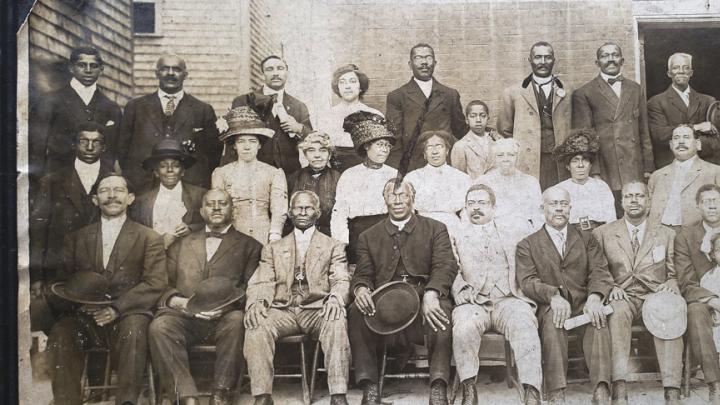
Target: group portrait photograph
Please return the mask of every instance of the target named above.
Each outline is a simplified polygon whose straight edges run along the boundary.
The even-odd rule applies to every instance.
[[[18,403],[46,405],[292,405],[667,404],[720,404],[720,0],[34,0],[16,35],[17,64],[17,315]]]

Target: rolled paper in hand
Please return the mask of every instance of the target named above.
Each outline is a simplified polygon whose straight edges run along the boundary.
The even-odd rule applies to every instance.
[[[587,314],[583,314],[581,315],[567,319],[564,323],[564,328],[567,330],[571,330],[577,327],[587,324],[591,322],[591,317]],[[613,313],[613,308],[609,305],[605,305],[602,309],[603,313],[607,316]]]

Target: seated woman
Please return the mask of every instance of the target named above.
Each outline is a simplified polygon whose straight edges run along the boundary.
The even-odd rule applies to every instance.
[[[350,64],[339,67],[333,74],[331,86],[333,92],[340,98],[340,102],[332,107],[329,114],[321,115],[318,122],[318,128],[327,133],[336,149],[332,166],[341,172],[351,167],[362,163],[363,158],[356,153],[351,136],[343,127],[345,117],[357,111],[366,111],[384,117],[381,112],[368,106],[361,101],[362,97],[369,88],[369,79],[355,64]]]
[[[384,186],[388,180],[397,176],[397,170],[384,164],[396,140],[394,129],[389,122],[379,115],[363,111],[359,111],[349,115],[344,121],[344,129],[351,134],[358,155],[364,158],[364,162],[348,169],[340,176],[336,191],[336,199],[331,218],[331,237],[348,244],[348,263],[356,264],[355,247],[360,233],[385,218],[387,210],[383,195]]]
[[[597,134],[591,129],[577,129],[572,131],[562,144],[555,148],[554,153],[558,161],[564,163],[566,168],[570,171],[571,178],[557,184],[570,194],[572,205],[569,224],[579,224],[580,229],[589,230],[603,224],[617,220],[614,197],[608,185],[602,179],[590,177],[590,172],[597,153],[599,149],[599,142]]]
[[[308,135],[299,143],[298,147],[310,164],[288,176],[288,194],[291,195],[297,191],[307,190],[312,191],[319,196],[321,213],[315,225],[320,232],[330,236],[330,219],[336,196],[336,188],[341,175],[338,171],[329,167],[329,163],[334,151],[334,147],[327,134],[320,132],[313,132]],[[292,229],[292,222],[288,221],[286,225],[288,232]]]
[[[458,212],[464,208],[466,194],[471,184],[470,176],[447,164],[447,159],[453,140],[452,135],[445,131],[426,131],[420,135],[418,146],[422,151],[427,164],[423,167],[412,171],[406,175],[405,179],[413,185],[416,191],[415,202],[414,206],[420,215],[432,218],[444,223],[447,227],[450,235],[460,222]]]
[[[513,138],[503,138],[496,141],[492,147],[494,158],[494,168],[484,175],[475,180],[473,184],[485,184],[489,186],[495,191],[496,201],[495,216],[499,218],[506,217],[519,217],[528,222],[535,231],[544,224],[544,220],[541,207],[542,203],[542,196],[539,181],[534,177],[520,171],[516,167],[520,146]]]
[[[232,109],[225,117],[229,129],[220,135],[220,140],[226,143],[226,152],[236,156],[236,161],[215,169],[212,174],[212,187],[222,189],[228,192],[232,198],[233,206],[233,225],[236,230],[254,238],[263,244],[280,239],[286,217],[288,204],[286,179],[283,170],[257,160],[257,155],[262,143],[271,139],[274,134],[273,130],[267,128],[256,112],[249,107],[242,106]]]
[[[186,169],[195,164],[195,159],[176,139],[164,139],[154,146],[150,156],[143,163],[143,168],[154,173],[155,178],[159,179],[159,184],[152,189],[139,196],[130,207],[129,216],[137,222],[153,229],[162,236],[165,249],[184,236],[203,227],[204,222],[200,214],[200,209],[205,189],[182,181]]]

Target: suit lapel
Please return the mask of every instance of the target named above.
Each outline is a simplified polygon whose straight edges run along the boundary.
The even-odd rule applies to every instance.
[[[689,105],[687,108],[687,113],[686,120],[689,121],[691,117],[693,117],[700,107],[700,103],[698,97],[698,93],[690,88],[689,100]]]
[[[62,184],[66,194],[77,211],[83,213],[89,208],[82,202],[82,196],[87,194],[76,170],[70,169],[64,178]]]
[[[411,79],[405,89],[405,93],[408,98],[415,103],[424,108],[427,99],[417,83],[412,79]]]
[[[237,239],[236,239],[234,234],[229,229],[228,232],[222,240],[217,250],[214,255],[210,258],[208,258],[208,262],[211,263],[217,262],[221,258],[228,252],[232,250],[233,246],[237,243]]]
[[[543,245],[543,251],[551,251],[550,256],[554,257],[553,263],[558,271],[563,260],[554,243],[552,238],[544,226],[542,228],[543,232],[540,238]]]
[[[110,273],[114,273],[115,269],[121,266],[128,256],[128,254],[137,241],[137,230],[128,218],[123,225],[119,233],[109,259],[107,269]]]
[[[197,260],[200,269],[204,269],[207,261],[208,261],[205,240],[204,228],[201,232],[196,232],[189,236],[189,244],[194,255],[193,255]]]
[[[187,221],[186,223],[190,222],[192,218],[193,213],[190,208],[193,207],[192,196],[188,186],[181,182],[182,188],[182,192],[181,199],[186,209],[186,213],[183,217],[183,221]]]
[[[571,252],[575,244],[580,242],[581,237],[580,235],[580,231],[578,231],[568,224],[567,227],[567,236],[565,244],[565,257],[567,257],[569,252]]]
[[[141,209],[142,209],[142,213],[143,221],[147,221],[144,223],[150,224],[150,227],[152,227],[153,221],[153,210],[159,191],[159,185],[150,191],[147,199],[143,205]]]
[[[89,227],[85,237],[86,244],[85,251],[88,252],[88,258],[93,259],[94,268],[99,270],[97,272],[102,272],[103,266],[103,260],[101,225],[100,220]]]
[[[559,103],[563,100],[566,95],[567,94],[563,94],[563,96],[561,96],[558,91],[559,87],[558,88],[557,83],[556,82],[553,86],[553,97],[552,104],[553,102],[552,110],[554,113]],[[560,93],[564,93],[565,92],[560,92]]]
[[[445,98],[445,93],[443,89],[437,81],[438,80],[433,80],[433,84],[431,94],[431,98],[430,105],[427,112],[432,111],[443,103]]]
[[[318,235],[319,231],[315,230],[309,244],[305,259],[305,264],[306,274],[310,274],[316,267],[321,256],[322,250],[322,244]]]
[[[538,103],[536,97],[533,82],[532,84],[532,80],[525,88],[522,88],[521,95],[528,104],[534,110],[536,114],[539,114]]]
[[[192,116],[193,106],[193,101],[190,97],[188,93],[186,92],[177,107],[173,114],[174,123],[173,127],[176,132],[181,129],[187,120]]]
[[[617,114],[619,99],[608,83],[603,80],[601,76],[598,75],[595,80],[597,89],[606,100],[615,112],[614,118]]]
[[[84,110],[90,106],[86,106],[80,97],[77,93],[72,87],[68,85],[65,92],[63,99],[63,104],[70,114],[75,118],[76,122],[85,122]],[[98,91],[96,89],[95,95],[92,97],[94,98]]]
[[[291,291],[292,286],[294,279],[294,271],[296,259],[295,257],[296,253],[296,246],[294,232],[286,238],[282,239],[282,243],[281,250],[283,257],[287,260],[282,260],[288,267],[287,269],[283,269],[286,279],[285,279],[287,291]]]
[[[158,91],[150,95],[148,99],[146,99],[146,104],[145,108],[148,114],[150,121],[163,136],[165,135],[163,127],[163,118],[164,112],[159,98]]]
[[[633,269],[639,263],[640,263],[645,256],[650,252],[654,245],[656,234],[656,230],[648,225],[646,225],[646,232],[638,250],[638,253],[635,257],[635,261],[633,264]]]
[[[627,229],[625,225],[625,220],[621,221],[618,221],[615,230],[615,240],[618,245],[628,258],[629,263],[633,264],[635,260],[635,256],[632,250],[632,243],[628,234]]]
[[[624,112],[625,107],[630,101],[634,92],[631,86],[627,86],[627,78],[621,82],[621,87],[620,100],[618,104],[616,109],[614,118],[617,119],[623,110]],[[609,88],[610,86],[606,83],[605,87]],[[610,90],[614,95],[614,92],[611,88]]]
[[[700,158],[696,156],[694,161],[692,165],[686,174],[684,183],[683,184],[681,190],[683,190],[693,183],[700,175],[702,171],[702,167]]]

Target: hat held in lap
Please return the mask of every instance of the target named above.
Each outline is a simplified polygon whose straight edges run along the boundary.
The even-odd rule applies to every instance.
[[[409,326],[415,319],[419,313],[420,307],[420,299],[414,287],[411,285],[401,281],[395,281],[384,285],[372,293],[372,297],[375,307],[375,316],[365,316],[364,320],[369,329],[378,334],[385,335],[390,335],[401,331]]]

